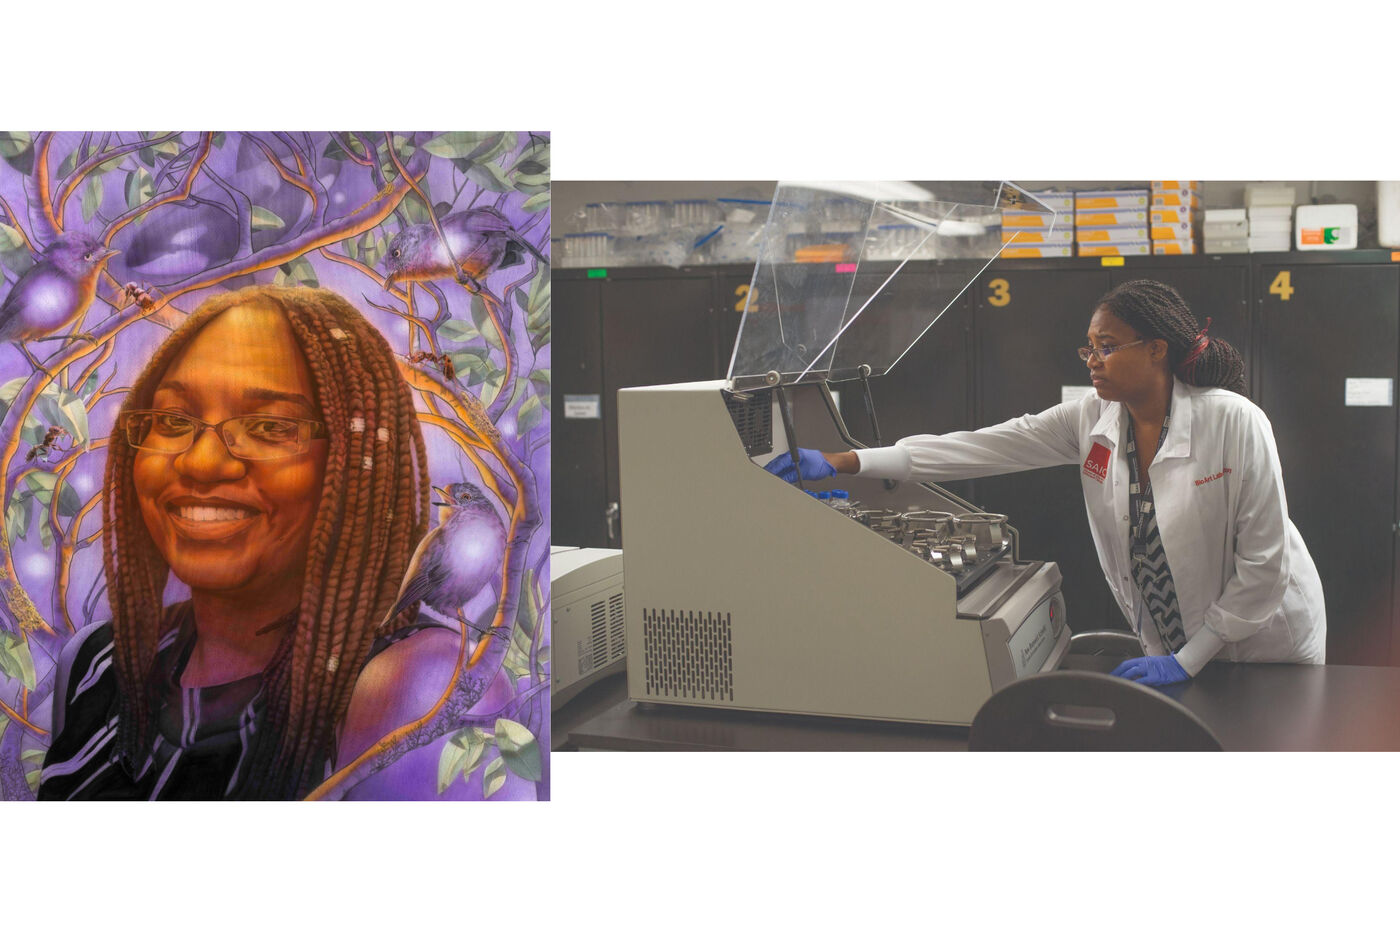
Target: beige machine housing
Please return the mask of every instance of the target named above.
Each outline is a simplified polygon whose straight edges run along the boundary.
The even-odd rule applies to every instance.
[[[552,708],[556,709],[591,684],[626,669],[622,551],[614,549],[551,546],[551,592]]]
[[[620,468],[627,585],[625,608],[629,695],[634,701],[967,726],[990,693],[1014,679],[1056,667],[1069,644],[1058,569],[1052,562],[1019,562],[1008,552],[959,598],[956,578],[764,470],[747,453],[725,399],[725,380],[627,389],[619,391]],[[962,512],[975,509],[931,484],[902,483],[896,493],[908,507]],[[878,482],[843,476],[840,485],[862,500],[886,495]],[[772,449],[786,449],[780,436]]]

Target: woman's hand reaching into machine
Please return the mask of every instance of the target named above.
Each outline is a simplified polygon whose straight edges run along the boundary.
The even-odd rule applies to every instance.
[[[854,452],[834,453],[824,453],[811,449],[798,449],[798,463],[803,481],[813,481],[828,478],[839,473],[856,473],[859,468],[859,462]],[[785,451],[765,465],[765,469],[790,483],[796,482],[798,470],[795,466],[790,452]]]

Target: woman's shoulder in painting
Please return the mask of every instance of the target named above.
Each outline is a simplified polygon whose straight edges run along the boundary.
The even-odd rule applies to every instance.
[[[427,626],[396,639],[372,655],[356,681],[339,739],[338,766],[352,761],[376,741],[393,730],[421,717],[432,709],[452,681],[462,649],[461,637],[457,632],[442,626]]]

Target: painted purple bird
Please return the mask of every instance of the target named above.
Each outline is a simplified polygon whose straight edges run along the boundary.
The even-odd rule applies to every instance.
[[[506,535],[503,523],[479,487],[469,482],[457,482],[445,488],[433,488],[447,500],[433,503],[445,507],[440,514],[440,523],[423,538],[412,557],[396,602],[385,622],[404,609],[420,601],[450,617],[467,602],[501,570]]]
[[[446,277],[459,278],[459,272],[477,284],[494,271],[523,263],[526,251],[543,264],[548,263],[543,254],[516,231],[507,218],[494,208],[476,208],[448,216],[439,221],[443,236],[439,237],[432,225],[427,223],[410,226],[396,235],[389,244],[386,266],[389,272],[385,288],[402,281],[426,281]]]
[[[0,306],[0,339],[8,341],[30,341],[53,338],[47,336],[72,324],[86,311],[94,299],[99,275],[109,259],[119,251],[103,246],[100,240],[86,234],[70,234],[58,238],[44,250],[40,259],[19,278]]]

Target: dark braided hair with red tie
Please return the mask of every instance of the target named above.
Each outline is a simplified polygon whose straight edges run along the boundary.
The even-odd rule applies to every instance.
[[[1221,387],[1247,396],[1244,362],[1239,352],[1228,342],[1208,334],[1210,321],[1202,328],[1179,293],[1168,285],[1152,280],[1141,279],[1122,283],[1103,296],[1095,306],[1107,309],[1147,339],[1163,339],[1168,345],[1168,363],[1176,377],[1191,385],[1207,387]]]
[[[246,772],[233,796],[260,799],[301,798],[323,780],[334,750],[335,730],[345,714],[354,684],[377,635],[391,633],[415,621],[416,606],[401,611],[382,632],[377,629],[394,605],[401,580],[429,521],[427,455],[409,388],[399,374],[392,349],[383,336],[341,295],[322,289],[255,286],[213,297],[200,306],[161,346],[131,388],[122,411],[149,407],[156,387],[174,359],[212,318],[237,305],[266,305],[284,314],[306,359],[329,441],[321,498],[310,537],[300,606],[264,676],[265,715],[246,758]],[[132,478],[136,449],[116,442],[109,449],[103,504],[104,561],[113,621],[114,657],[120,696],[118,748],[128,765],[140,769],[155,739],[157,691],[152,678],[159,640],[180,618],[161,604],[170,570],[142,521]]]

